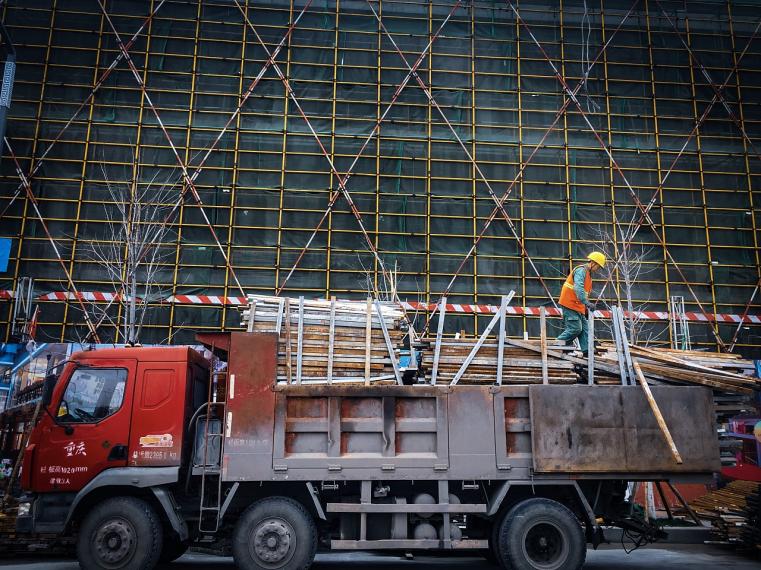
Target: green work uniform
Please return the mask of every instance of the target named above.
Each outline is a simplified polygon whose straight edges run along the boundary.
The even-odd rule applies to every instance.
[[[564,344],[570,344],[578,337],[581,351],[585,356],[588,351],[588,324],[586,315],[563,306],[562,308],[564,329],[557,339],[566,343]],[[584,285],[588,268],[585,266],[580,266],[574,270],[573,275],[574,287],[574,291],[580,302],[586,305],[588,301]]]

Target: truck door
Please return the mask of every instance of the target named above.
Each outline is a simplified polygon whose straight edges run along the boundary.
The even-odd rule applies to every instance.
[[[132,420],[129,447],[129,466],[172,466],[180,464],[185,406],[187,363],[163,362],[142,362],[138,363],[132,412]]]
[[[132,359],[107,360],[98,358],[97,363],[76,366],[66,382],[57,408],[52,412],[56,417],[54,422],[48,417],[42,426],[42,433],[35,454],[33,466],[33,488],[37,491],[77,491],[98,474],[108,468],[126,466],[130,431],[130,413],[134,388],[136,361]]]

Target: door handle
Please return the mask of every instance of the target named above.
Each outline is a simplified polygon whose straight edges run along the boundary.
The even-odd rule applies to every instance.
[[[126,445],[121,444],[117,444],[112,447],[107,458],[108,461],[127,460],[128,450]]]

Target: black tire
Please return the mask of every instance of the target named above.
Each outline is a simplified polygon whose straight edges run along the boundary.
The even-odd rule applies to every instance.
[[[580,522],[573,512],[563,505],[555,501],[542,498],[533,498],[518,503],[507,513],[499,528],[499,554],[503,566],[512,570],[581,570],[586,556],[586,545],[585,536]]]
[[[232,547],[234,559],[237,567],[244,570],[305,570],[310,567],[315,557],[317,546],[317,532],[314,520],[301,504],[289,498],[283,497],[274,497],[261,500],[250,506],[239,519],[234,530]]]
[[[77,543],[77,557],[82,570],[151,570],[158,562],[161,551],[163,536],[162,524],[152,507],[145,501],[132,497],[116,497],[104,501],[96,505],[86,516],[80,528]]]
[[[501,517],[494,520],[492,525],[488,540],[489,545],[487,550],[484,554],[484,556],[488,562],[495,566],[501,566],[501,556],[499,550],[499,531],[501,524]]]
[[[189,542],[180,541],[176,535],[164,531],[165,538],[159,559],[159,563],[169,563],[181,557],[189,549]]]
[[[490,548],[479,550],[479,554],[490,564],[493,566],[498,566],[499,564],[498,560],[490,544]]]

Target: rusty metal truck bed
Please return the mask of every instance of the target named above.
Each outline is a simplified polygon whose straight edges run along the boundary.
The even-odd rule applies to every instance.
[[[424,479],[499,480],[542,478],[596,478],[681,479],[707,476],[720,468],[711,392],[707,388],[654,386],[652,390],[683,458],[683,464],[676,464],[661,436],[641,388],[634,386],[539,385],[529,386],[315,386],[275,384],[275,336],[269,335],[238,336],[238,340],[251,345],[231,351],[230,372],[223,468],[223,478],[228,481]]]

